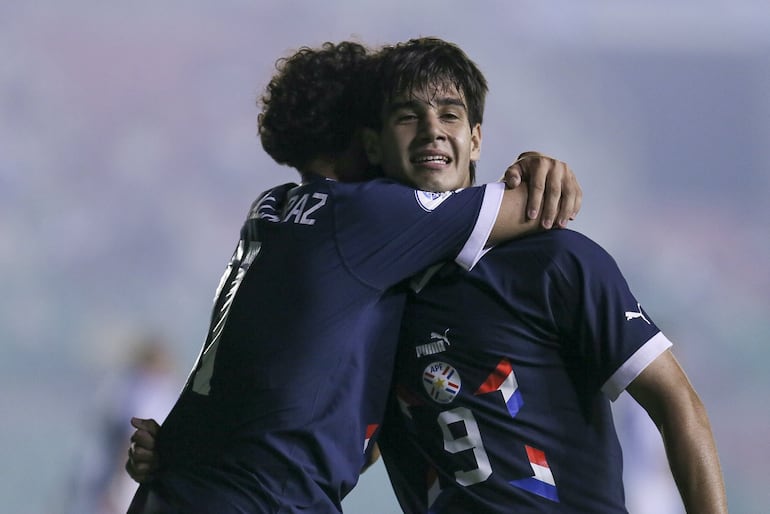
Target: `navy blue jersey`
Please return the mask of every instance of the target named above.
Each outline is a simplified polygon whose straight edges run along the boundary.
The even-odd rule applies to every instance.
[[[351,185],[317,177],[300,186],[288,185],[267,192],[254,203],[241,233],[240,241],[216,293],[210,332],[199,359],[180,398],[163,425],[157,441],[162,469],[152,489],[184,512],[248,513],[339,512],[341,500],[356,482],[364,460],[366,442],[383,417],[405,295],[396,285],[434,262],[453,258],[468,268],[479,258],[502,199],[502,185],[466,189],[458,192],[438,194],[419,192],[385,179]]]
[[[391,401],[380,439],[382,454],[402,508],[407,513],[625,513],[622,479],[622,458],[611,415],[609,400],[617,397],[638,374],[670,345],[635,299],[612,258],[594,242],[571,230],[552,230],[501,245],[486,253],[470,272],[448,265],[433,276],[423,290],[409,296],[404,316]]]

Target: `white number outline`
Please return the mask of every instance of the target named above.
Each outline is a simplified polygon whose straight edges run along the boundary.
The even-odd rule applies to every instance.
[[[240,286],[249,268],[260,251],[261,243],[257,241],[250,241],[244,255],[245,242],[241,241],[219,284],[215,298],[215,308],[221,294],[223,294],[227,279],[232,272],[233,267],[237,266],[236,274],[231,281],[225,299],[220,308],[221,315],[217,316],[215,312],[211,323],[217,322],[210,328],[210,344],[202,349],[188,381],[192,379],[191,390],[195,393],[208,396],[210,392],[210,382],[213,375],[215,361],[222,333],[228,317],[230,308]]]
[[[444,449],[452,455],[462,451],[472,450],[477,465],[475,469],[455,471],[455,477],[456,482],[463,486],[467,486],[486,481],[492,473],[491,464],[483,444],[479,427],[471,410],[465,407],[457,407],[457,408],[441,412],[438,416],[437,421],[442,431],[444,439]],[[455,438],[449,429],[449,425],[458,422],[463,422],[466,433],[463,437]]]

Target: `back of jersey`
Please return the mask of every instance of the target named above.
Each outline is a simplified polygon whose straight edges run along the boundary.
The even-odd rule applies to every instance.
[[[383,180],[353,186],[319,178],[297,187],[285,186],[267,192],[253,205],[232,259],[219,283],[208,339],[185,390],[163,426],[158,447],[164,469],[159,478],[160,488],[193,512],[201,511],[318,512],[338,512],[342,497],[353,487],[363,463],[366,437],[384,410],[404,296],[393,286],[433,262],[461,254],[475,229],[490,227],[490,212],[480,217],[490,196],[482,187],[446,195],[446,208],[425,209],[413,190]]]

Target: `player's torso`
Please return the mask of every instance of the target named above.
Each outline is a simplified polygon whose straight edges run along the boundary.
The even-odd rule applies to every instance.
[[[383,291],[363,283],[350,270],[339,254],[334,196],[322,181],[290,190],[286,198],[272,209],[268,200],[256,203],[244,227],[238,247],[219,284],[207,345],[183,395],[164,425],[163,446],[167,459],[184,466],[215,462],[217,467],[228,467],[233,475],[258,476],[264,490],[309,502],[304,508],[319,509],[310,502],[319,497],[334,498],[353,486],[363,461],[367,424],[364,407],[374,402],[381,417],[388,388],[404,294],[398,291]],[[247,482],[222,486],[246,491],[255,486]],[[334,490],[322,490],[325,483]]]
[[[410,295],[403,322],[394,383],[396,398],[390,415],[398,417],[398,425],[410,436],[388,435],[392,455],[385,460],[411,469],[409,481],[428,485],[403,494],[423,503],[427,513],[510,512],[515,504],[519,512],[575,512],[568,502],[575,491],[601,490],[587,505],[601,505],[605,512],[623,512],[621,477],[606,478],[621,465],[607,400],[595,388],[589,392],[578,371],[580,364],[570,354],[569,341],[552,320],[549,292],[544,276],[551,263],[538,252],[529,252],[526,241],[521,245],[509,244],[488,253],[472,272],[439,273],[420,294]],[[599,451],[601,460],[591,453]]]
[[[500,195],[483,188],[442,195],[426,195],[389,181],[343,184],[319,179],[287,192],[283,202],[269,194],[256,203],[243,231],[238,248],[219,285],[208,341],[184,393],[164,424],[158,446],[182,477],[193,466],[210,477],[210,470],[225,470],[233,476],[221,484],[244,496],[257,489],[278,497],[280,503],[297,502],[308,511],[322,511],[313,501],[324,495],[333,509],[357,480],[369,436],[382,418],[389,387],[404,296],[395,285],[430,264],[465,252],[474,256],[481,244],[470,236],[483,212],[482,233],[487,233]]]

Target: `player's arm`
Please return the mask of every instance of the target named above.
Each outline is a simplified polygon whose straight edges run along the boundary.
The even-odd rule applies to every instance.
[[[582,204],[582,190],[573,171],[563,162],[538,152],[531,151],[520,154],[518,158],[505,172],[503,180],[508,188],[514,189],[520,185],[522,181],[526,183],[529,194],[526,211],[528,219],[535,219],[539,217],[544,228],[550,228],[555,223],[562,227],[577,216]]]
[[[518,237],[537,232],[541,229],[539,219],[527,219],[525,213],[528,197],[527,191],[523,188],[519,188],[513,189],[506,189],[503,193],[496,219],[489,235],[486,245],[491,246]]]
[[[159,467],[159,459],[155,447],[155,443],[160,427],[156,421],[152,419],[131,418],[131,423],[135,430],[130,439],[131,442],[128,453],[128,458],[125,468],[130,477],[140,484],[150,480]]]
[[[573,172],[565,163],[536,152],[527,152],[520,155],[518,160],[507,169],[503,180],[508,188],[504,192],[497,219],[488,239],[488,244],[492,245],[513,238],[535,232],[542,228],[549,229],[554,226],[554,219],[559,227],[563,227],[577,215],[582,203],[582,191]],[[528,188],[517,187],[523,180],[528,184]]]
[[[672,473],[688,513],[711,514],[728,513],[725,489],[718,455],[710,424],[705,408],[689,380],[670,350],[666,350],[659,356],[628,386],[627,390],[647,412],[661,433]]]

